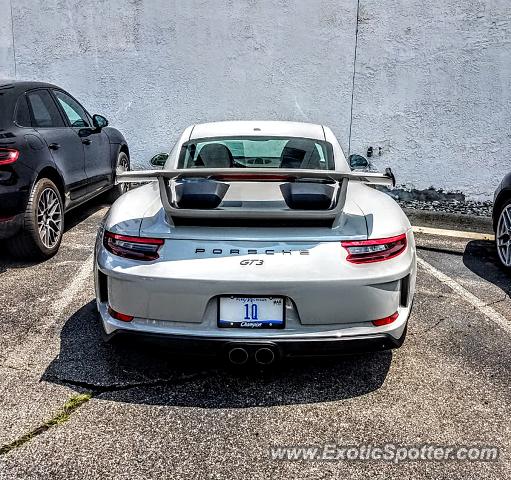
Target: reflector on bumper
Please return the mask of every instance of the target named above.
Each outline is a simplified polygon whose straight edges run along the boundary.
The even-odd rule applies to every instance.
[[[373,325],[377,326],[381,326],[390,324],[394,322],[398,317],[399,316],[398,312],[395,312],[395,313],[387,317],[381,318],[383,319],[374,320],[372,321]]]

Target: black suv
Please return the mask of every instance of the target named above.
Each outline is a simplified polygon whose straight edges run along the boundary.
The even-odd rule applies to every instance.
[[[110,190],[113,198],[123,193],[123,186],[115,184],[116,173],[130,169],[129,151],[126,141],[119,131],[108,126],[108,121],[101,115],[91,115],[70,95],[59,87],[45,83],[16,81],[8,83],[0,83],[0,239],[9,239],[6,244],[15,255],[24,257],[47,258],[58,251],[64,229],[64,213],[103,192]]]

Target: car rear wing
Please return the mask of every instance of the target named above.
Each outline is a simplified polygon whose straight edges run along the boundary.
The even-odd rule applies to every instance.
[[[173,224],[173,218],[180,217],[192,219],[293,220],[332,220],[332,229],[342,224],[342,214],[346,199],[347,188],[350,181],[373,185],[395,186],[395,179],[390,169],[386,169],[384,174],[368,172],[345,172],[309,169],[238,168],[195,168],[189,169],[133,171],[117,174],[117,181],[123,183],[133,183],[158,182],[161,200],[169,222]],[[255,206],[239,206],[221,205],[224,196],[230,186],[230,182],[270,182],[279,183],[285,206],[268,208],[263,202],[255,202]]]

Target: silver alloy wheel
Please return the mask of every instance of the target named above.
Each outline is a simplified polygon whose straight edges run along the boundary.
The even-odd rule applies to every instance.
[[[37,210],[37,222],[40,240],[46,248],[51,249],[59,242],[62,231],[62,207],[57,193],[51,188],[45,188],[40,195]]]
[[[128,161],[126,155],[119,155],[116,168],[116,177],[119,173],[123,173],[129,170],[129,166]],[[121,195],[127,192],[128,190],[128,184],[126,183],[121,183],[120,185],[119,183]]]
[[[502,263],[507,267],[511,267],[511,204],[508,204],[502,211],[499,217],[497,228],[496,241],[498,254]]]

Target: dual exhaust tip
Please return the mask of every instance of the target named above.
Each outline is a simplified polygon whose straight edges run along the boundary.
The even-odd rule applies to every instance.
[[[275,362],[278,357],[276,348],[272,346],[263,346],[253,349],[253,357],[257,365],[267,366]],[[229,349],[227,352],[227,358],[230,363],[234,365],[239,366],[246,364],[250,358],[250,354],[248,349],[242,346],[237,346]]]

